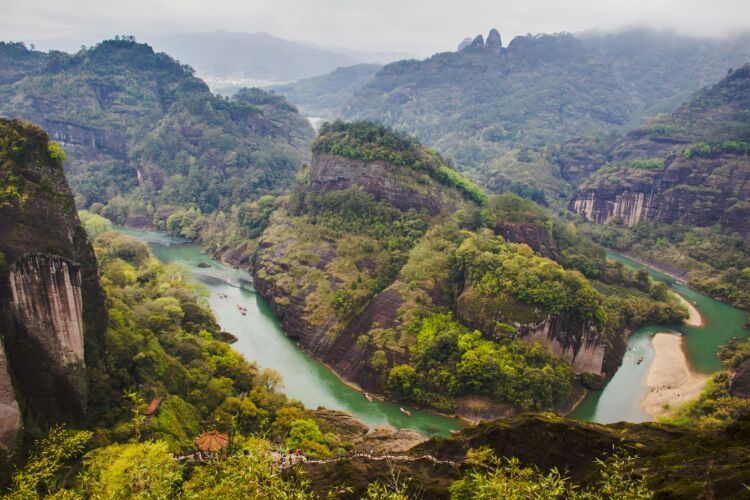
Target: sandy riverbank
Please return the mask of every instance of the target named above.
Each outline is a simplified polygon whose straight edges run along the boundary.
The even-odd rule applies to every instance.
[[[702,327],[704,323],[702,317],[700,313],[695,306],[682,296],[676,292],[674,293],[679,300],[687,309],[689,313],[689,316],[684,322],[686,325],[694,327]]]
[[[645,412],[655,419],[669,415],[681,405],[697,397],[703,389],[708,379],[707,375],[694,372],[689,365],[683,347],[683,338],[679,335],[667,333],[658,333],[651,339],[655,354],[647,376],[647,384],[649,391],[642,404]]]

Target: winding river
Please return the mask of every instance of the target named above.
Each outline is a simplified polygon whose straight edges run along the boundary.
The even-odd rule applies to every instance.
[[[708,374],[718,371],[722,366],[716,355],[722,346],[735,337],[747,337],[749,332],[743,328],[747,317],[746,313],[729,305],[693,291],[684,284],[671,277],[614,252],[608,252],[608,257],[633,268],[647,268],[652,278],[665,283],[673,290],[692,302],[704,318],[702,327],[679,326],[648,326],[637,330],[631,334],[628,340],[628,347],[622,365],[601,391],[590,391],[586,398],[568,417],[601,423],[610,423],[622,421],[639,422],[651,420],[640,405],[648,392],[646,378],[655,354],[650,340],[656,332],[673,332],[684,336],[684,348],[689,362],[695,371]]]
[[[231,345],[249,360],[255,362],[262,368],[273,368],[283,376],[284,392],[291,398],[299,400],[310,408],[324,407],[348,412],[372,427],[389,425],[399,429],[410,428],[426,435],[449,435],[449,430],[462,427],[458,420],[423,411],[411,409],[412,417],[404,415],[397,405],[376,400],[371,403],[360,392],[345,384],[326,367],[304,353],[284,333],[265,300],[253,289],[251,277],[248,272],[227,267],[201,253],[198,246],[184,239],[169,236],[159,232],[117,227],[119,231],[147,242],[156,257],[166,263],[177,263],[187,266],[210,293],[208,301],[222,329],[233,334],[239,340]],[[247,311],[244,317],[236,305],[242,305]],[[207,263],[210,267],[198,267],[202,263]]]
[[[118,227],[118,230],[147,242],[158,259],[168,263],[179,263],[188,267],[210,292],[208,300],[222,328],[239,338],[233,347],[263,368],[273,368],[283,375],[285,393],[291,398],[300,400],[309,408],[323,407],[345,411],[371,426],[390,425],[396,428],[410,428],[427,435],[448,435],[449,431],[461,427],[457,420],[423,411],[413,410],[411,418],[402,414],[397,405],[380,401],[368,402],[360,392],[345,384],[325,366],[308,356],[285,335],[264,299],[253,290],[251,277],[248,272],[227,267],[201,253],[198,246],[184,239],[173,237],[157,232]],[[648,268],[652,278],[665,283],[695,305],[705,321],[702,327],[677,326],[648,326],[631,333],[622,365],[602,391],[591,391],[569,417],[576,419],[604,423],[623,421],[638,422],[651,420],[640,405],[648,390],[646,379],[654,354],[650,338],[657,332],[674,332],[684,336],[688,360],[696,371],[710,374],[722,368],[715,354],[730,338],[747,336],[749,332],[742,327],[747,319],[744,312],[694,291],[671,277]],[[635,269],[647,266],[610,251],[607,256]],[[241,305],[248,310],[244,317],[236,306]],[[210,267],[198,267],[202,262]]]

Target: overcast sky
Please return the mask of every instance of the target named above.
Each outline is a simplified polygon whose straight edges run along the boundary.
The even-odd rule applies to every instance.
[[[82,43],[118,34],[134,34],[147,42],[150,33],[168,34],[219,30],[253,32],[264,31],[282,38],[373,51],[392,50],[424,55],[444,50],[453,50],[461,39],[497,27],[506,43],[517,34],[597,29],[608,30],[639,25],[673,29],[684,33],[711,36],[750,30],[750,0],[404,0],[0,0],[0,39],[29,41],[69,37]]]

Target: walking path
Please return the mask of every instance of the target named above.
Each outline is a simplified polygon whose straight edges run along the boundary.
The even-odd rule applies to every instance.
[[[293,467],[298,464],[328,464],[356,458],[361,458],[373,461],[406,461],[413,462],[423,460],[427,460],[437,464],[442,464],[454,466],[458,466],[467,461],[466,458],[457,461],[440,459],[430,454],[425,454],[416,456],[412,455],[394,455],[388,454],[380,455],[376,455],[368,453],[355,453],[340,457],[328,459],[308,459],[304,454],[294,454],[294,453],[283,455],[277,452],[271,452],[269,456],[271,464],[278,465],[282,469],[287,469]],[[175,457],[176,461],[203,462],[210,458],[207,453],[196,452],[191,454],[180,455]]]

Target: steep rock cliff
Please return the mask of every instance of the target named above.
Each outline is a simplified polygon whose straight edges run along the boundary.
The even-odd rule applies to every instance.
[[[569,144],[559,161],[563,174],[572,179],[579,178],[587,172],[595,172],[581,184],[568,207],[589,221],[600,223],[616,220],[631,226],[643,221],[656,221],[705,227],[717,224],[729,231],[748,235],[750,227],[747,223],[750,213],[750,119],[747,111],[750,100],[750,65],[732,72],[721,82],[699,93],[689,102],[670,115],[656,117],[644,126],[611,145],[607,153],[601,154],[601,148],[583,147],[586,143]],[[586,162],[586,151],[592,156]]]
[[[424,320],[444,321],[460,335],[467,333],[500,349],[509,344],[518,362],[553,363],[561,372],[560,381],[579,373],[609,374],[622,355],[603,334],[602,299],[581,274],[566,269],[544,256],[570,260],[605,259],[596,252],[585,258],[540,206],[512,195],[485,200],[483,206],[473,201],[478,197],[465,180],[449,176],[439,158],[411,139],[365,123],[339,124],[321,132],[311,166],[300,175],[301,183],[270,217],[268,226],[258,241],[252,269],[255,287],[268,302],[288,335],[342,377],[372,392],[384,392],[394,369],[402,365],[417,366],[415,348]],[[519,268],[554,287],[567,298],[552,313],[548,299],[533,291],[513,287],[513,298],[500,292],[477,295],[468,273],[501,267],[505,255]],[[457,389],[449,396],[423,367],[424,389],[445,399],[443,409],[463,410],[465,397],[492,399],[494,392],[488,388],[472,394],[470,389]],[[460,246],[472,238],[486,246],[470,257],[459,256]],[[504,395],[489,403],[488,409],[513,413],[517,408],[499,403]],[[533,344],[540,344],[544,348],[524,359]],[[492,304],[506,299],[502,312]],[[541,368],[527,365],[529,372]]]
[[[540,344],[553,354],[567,360],[578,373],[592,373],[598,375],[606,375],[604,360],[607,352],[607,344],[601,326],[592,321],[583,320],[572,315],[551,315],[544,312],[541,308],[521,303],[506,294],[490,295],[483,294],[473,287],[469,286],[463,290],[457,301],[457,315],[471,327],[480,330],[491,338],[498,340],[509,336],[508,331],[500,325],[509,325],[514,328],[513,337],[518,338],[530,344]]]
[[[0,321],[4,351],[0,364],[0,425],[4,446],[11,445],[23,422],[31,430],[65,422],[81,423],[85,420],[87,397],[87,367],[97,366],[103,346],[103,336],[107,316],[93,251],[79,222],[62,167],[63,150],[50,142],[45,131],[25,122],[0,120],[2,147],[0,151],[0,188],[0,231],[4,236],[0,244]]]

